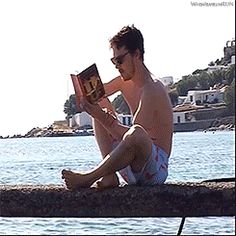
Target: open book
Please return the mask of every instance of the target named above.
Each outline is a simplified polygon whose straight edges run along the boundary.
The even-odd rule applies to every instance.
[[[91,104],[95,104],[97,103],[104,97],[105,93],[104,87],[98,72],[96,64],[93,64],[87,68],[80,73],[78,74],[71,74],[71,78],[73,83],[74,89],[78,99],[82,97],[86,97],[86,98]]]

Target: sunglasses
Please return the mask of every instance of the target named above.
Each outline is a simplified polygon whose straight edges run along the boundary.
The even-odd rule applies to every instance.
[[[125,56],[129,53],[129,51],[124,54],[116,57],[111,58],[112,63],[115,65],[119,65],[123,64]]]

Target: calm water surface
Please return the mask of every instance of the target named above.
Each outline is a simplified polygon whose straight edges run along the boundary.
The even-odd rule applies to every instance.
[[[93,167],[101,161],[101,156],[95,140],[93,136],[86,137],[35,138],[23,139],[8,139],[0,140],[0,174],[1,172],[0,184],[63,184],[60,175],[62,168],[69,168],[73,170],[85,170]],[[235,177],[235,153],[234,144],[235,140],[233,131],[219,131],[217,132],[199,132],[177,133],[174,134],[172,153],[170,158],[169,175],[167,182],[180,181],[190,181],[195,182],[214,178]],[[110,234],[115,235],[133,234],[172,235],[177,233],[181,218],[106,218],[102,219],[92,218],[12,218],[2,217],[0,220],[0,235],[13,234],[87,234]],[[235,235],[235,217],[206,217],[204,218],[187,218],[184,227],[182,234],[188,234]]]

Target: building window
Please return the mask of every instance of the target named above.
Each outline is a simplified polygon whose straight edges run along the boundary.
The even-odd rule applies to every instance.
[[[126,125],[131,126],[132,125],[131,122],[131,117],[127,117],[128,119],[128,124]]]
[[[126,125],[126,117],[124,115],[122,118],[122,124]]]
[[[193,97],[194,96],[190,95],[190,102],[193,102]]]
[[[177,122],[180,123],[180,116],[177,116]]]

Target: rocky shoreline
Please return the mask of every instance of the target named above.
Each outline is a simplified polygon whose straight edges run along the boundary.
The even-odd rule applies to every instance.
[[[40,128],[38,127],[32,129],[25,134],[24,135],[18,134],[16,134],[12,136],[8,136],[4,137],[0,136],[0,139],[17,138],[29,138],[48,137],[63,137],[82,136],[92,136],[94,135],[93,130],[89,128],[89,129],[82,128],[78,129],[78,128],[73,129],[67,126],[62,127],[58,127],[55,125],[50,125],[52,126]]]
[[[174,132],[187,132],[202,131],[206,132],[207,131],[211,131],[228,130],[232,130],[232,132],[235,128],[235,117],[233,116],[229,117],[219,118],[214,119],[198,120],[191,122],[179,123],[175,123],[174,126]]]
[[[16,134],[12,136],[5,136],[7,137],[0,136],[0,139],[17,138],[27,138],[48,137],[61,137],[82,136],[89,136],[94,135],[93,130],[91,127],[70,128],[69,126],[65,126],[51,125],[48,127],[41,128],[37,127],[32,129],[24,135],[18,134]],[[198,130],[201,131],[205,131],[203,132],[210,131],[220,131],[224,130],[233,131],[235,130],[235,116],[230,116],[232,117],[226,117],[217,119],[212,126],[204,130]]]
[[[234,131],[235,129],[235,116],[229,116],[231,117],[226,117],[220,118],[216,120],[215,121],[213,125],[204,131],[210,131],[225,130]]]

